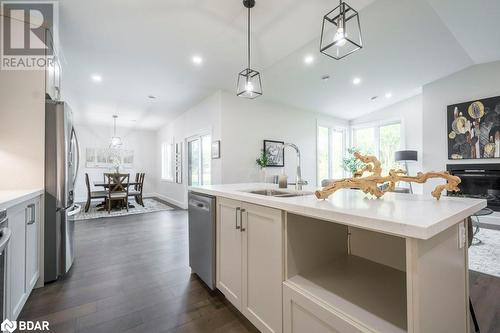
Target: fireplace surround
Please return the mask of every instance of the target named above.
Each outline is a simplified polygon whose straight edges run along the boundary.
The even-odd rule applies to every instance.
[[[488,208],[500,212],[500,164],[494,163],[488,164],[447,164],[447,171],[451,174],[460,177],[462,182],[459,186],[461,192],[455,193],[449,193],[450,196],[464,196],[485,199],[488,201]]]

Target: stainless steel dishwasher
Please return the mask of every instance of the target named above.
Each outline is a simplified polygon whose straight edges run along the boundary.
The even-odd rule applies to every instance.
[[[215,197],[197,193],[189,192],[188,197],[189,213],[189,262],[193,273],[197,274],[202,281],[212,290],[216,289],[215,280],[215,240],[216,236],[215,232],[216,206]]]

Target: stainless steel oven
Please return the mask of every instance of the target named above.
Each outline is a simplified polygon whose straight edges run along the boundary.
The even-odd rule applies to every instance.
[[[6,271],[6,256],[7,246],[10,239],[11,233],[10,229],[8,227],[8,223],[7,212],[4,210],[0,212],[0,296],[1,298],[0,307],[1,305],[0,312],[2,315],[2,323],[6,316],[5,310],[6,308],[6,295],[5,291]]]

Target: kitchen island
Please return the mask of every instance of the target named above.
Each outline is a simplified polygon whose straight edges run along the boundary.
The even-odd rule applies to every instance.
[[[438,202],[429,195],[418,195],[389,193],[380,199],[373,199],[356,190],[341,190],[326,200],[318,200],[313,194],[314,188],[307,188],[303,191],[281,190],[270,184],[236,184],[193,187],[190,191],[217,197],[216,244],[216,285],[226,298],[262,332],[464,332],[469,332],[468,296],[467,223],[468,217],[486,206],[485,200],[444,197]]]

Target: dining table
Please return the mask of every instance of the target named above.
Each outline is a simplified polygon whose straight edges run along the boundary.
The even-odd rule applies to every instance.
[[[107,182],[97,181],[99,182],[93,182],[93,185],[96,187],[100,187],[107,188],[109,187],[109,183]],[[125,186],[137,186],[141,184],[140,182],[132,181],[130,182],[123,182],[122,184]]]
[[[96,187],[102,187],[105,189],[109,188],[109,184],[110,185],[108,182],[100,181],[94,181],[93,184]],[[125,182],[121,184],[124,186],[133,187],[141,184],[140,182],[132,181],[128,181],[130,182]],[[136,206],[129,202],[129,208],[136,208],[134,207]],[[104,205],[105,204],[100,204],[104,207],[99,209],[100,210],[105,210]]]

